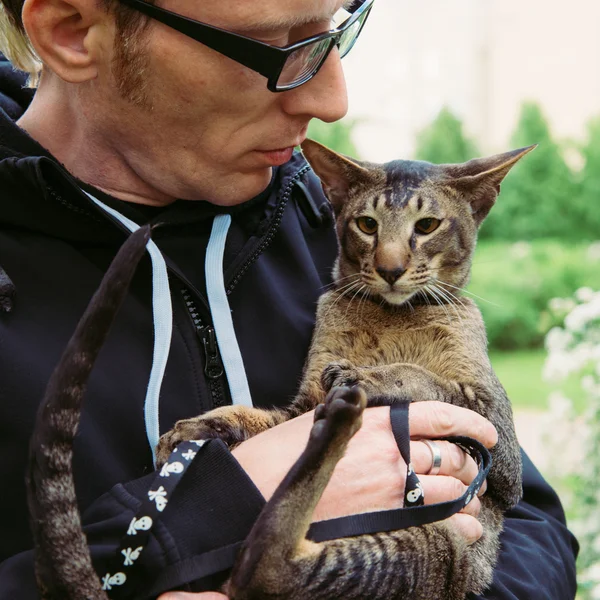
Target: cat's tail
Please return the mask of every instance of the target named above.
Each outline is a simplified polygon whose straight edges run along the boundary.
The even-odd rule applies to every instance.
[[[80,418],[82,400],[91,370],[130,284],[137,265],[144,253],[150,236],[150,226],[144,226],[131,235],[119,251],[89,304],[49,381],[43,400],[39,408],[30,446],[27,480],[27,492],[31,526],[35,545],[36,578],[43,600],[103,600],[108,599],[93,568],[78,509],[72,467],[72,449]]]

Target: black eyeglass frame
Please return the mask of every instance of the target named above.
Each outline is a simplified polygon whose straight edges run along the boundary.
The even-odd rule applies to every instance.
[[[120,2],[168,26],[262,75],[268,79],[267,88],[273,92],[281,92],[293,89],[307,82],[315,76],[325,62],[334,46],[339,46],[343,34],[362,17],[362,22],[352,43],[345,52],[344,56],[350,51],[363,28],[375,0],[359,0],[354,3],[359,5],[352,11],[350,16],[336,28],[324,33],[309,37],[284,47],[278,47],[198,21],[191,19],[141,0],[120,0]],[[304,77],[288,85],[278,87],[277,83],[289,56],[298,50],[326,39],[330,40],[329,47],[325,50],[321,59]]]

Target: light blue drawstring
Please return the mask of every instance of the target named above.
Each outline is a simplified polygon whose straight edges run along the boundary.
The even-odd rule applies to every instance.
[[[222,358],[229,385],[233,405],[253,406],[249,386],[241,353],[236,337],[224,283],[223,266],[224,249],[231,218],[228,213],[215,216],[206,254],[205,266],[207,293],[218,345]]]
[[[152,452],[154,465],[156,466],[156,457],[155,450],[160,437],[159,426],[159,395],[171,345],[173,316],[171,298],[166,265],[162,254],[153,240],[149,240],[147,247],[152,263],[152,275],[153,279],[152,296],[154,327],[154,340],[153,361],[144,406],[144,415],[147,438]],[[101,202],[89,193],[85,192],[91,200],[119,221],[132,232],[140,228],[137,224]]]
[[[236,338],[225,288],[223,272],[223,260],[225,244],[228,230],[231,223],[231,216],[224,214],[215,217],[207,249],[205,261],[207,293],[217,339],[231,393],[233,404],[252,406],[250,391],[239,346]],[[173,321],[172,305],[166,263],[154,240],[150,240],[147,247],[152,263],[152,274],[153,280],[152,295],[154,327],[154,340],[153,361],[144,406],[144,414],[147,437],[152,453],[155,466],[156,458],[155,450],[160,437],[159,420],[159,397],[171,345]],[[131,233],[139,228],[137,224],[100,201],[89,193],[85,192],[93,202],[124,225]]]

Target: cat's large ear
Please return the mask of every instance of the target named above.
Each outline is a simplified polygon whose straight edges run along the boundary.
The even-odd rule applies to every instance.
[[[324,192],[332,205],[337,215],[347,199],[350,188],[359,182],[368,180],[369,170],[313,140],[307,139],[300,145],[305,157],[321,181]]]
[[[493,206],[500,191],[500,184],[513,166],[523,157],[537,147],[537,144],[527,147],[485,158],[475,159],[459,165],[443,165],[444,176],[449,178],[448,184],[455,189],[470,203],[473,217],[477,226],[481,224]]]

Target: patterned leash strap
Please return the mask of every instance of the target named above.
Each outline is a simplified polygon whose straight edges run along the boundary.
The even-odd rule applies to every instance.
[[[424,505],[424,494],[422,485],[412,466],[410,450],[409,417],[409,401],[402,401],[396,403],[390,407],[390,417],[393,434],[401,455],[407,467],[407,472],[404,497],[404,508],[420,506]]]
[[[108,592],[111,599],[124,599],[132,597],[140,588],[139,582],[140,572],[135,566],[148,542],[153,527],[166,507],[175,489],[182,479],[199,450],[208,441],[202,440],[181,442],[171,454],[156,476],[135,516],[130,522],[127,532],[122,539],[114,563],[114,567],[102,577],[103,589]]]

